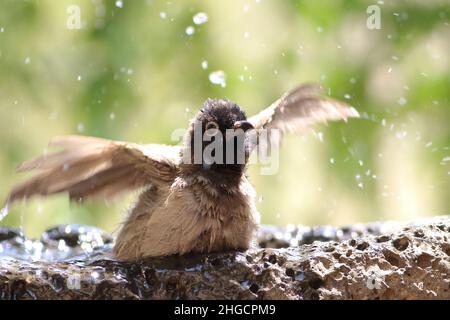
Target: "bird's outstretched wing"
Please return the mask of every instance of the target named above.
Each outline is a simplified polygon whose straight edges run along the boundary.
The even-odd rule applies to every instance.
[[[110,199],[124,192],[154,183],[164,184],[172,182],[177,173],[180,147],[159,145],[140,145],[91,137],[75,136],[63,136],[52,139],[49,146],[62,148],[62,151],[49,154],[27,161],[18,166],[17,171],[29,171],[33,170],[40,171],[36,175],[13,189],[8,196],[7,203],[30,197],[34,195],[46,195],[63,192],[68,192],[71,199],[79,201],[86,199]]]
[[[352,107],[343,102],[323,97],[323,89],[320,85],[314,84],[305,84],[285,94],[271,105],[256,115],[248,119],[255,129],[267,129],[270,135],[271,129],[278,129],[277,139],[280,140],[283,134],[287,132],[302,132],[306,131],[316,124],[321,123],[326,123],[329,121],[344,120],[345,122],[348,118],[355,117],[359,117],[358,112]]]

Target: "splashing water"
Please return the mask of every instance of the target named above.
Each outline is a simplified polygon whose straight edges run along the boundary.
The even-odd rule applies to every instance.
[[[190,36],[194,34],[195,32],[195,28],[193,26],[189,26],[185,29],[185,33]]]
[[[208,21],[208,17],[206,13],[202,12],[200,12],[193,16],[193,21],[196,25],[200,25],[206,23]]]
[[[224,71],[220,70],[212,72],[209,75],[209,79],[211,83],[218,85],[220,85],[223,87],[227,86],[226,85],[226,75]]]
[[[9,212],[8,205],[7,205],[1,209],[0,212],[0,221],[1,221],[7,216]]]

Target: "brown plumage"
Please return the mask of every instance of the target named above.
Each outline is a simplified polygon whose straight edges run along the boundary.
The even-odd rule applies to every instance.
[[[200,163],[186,163],[185,158],[193,160],[194,132],[194,123],[200,123],[203,134],[211,126],[223,133],[228,129],[279,129],[281,133],[303,131],[316,123],[358,117],[357,111],[343,103],[319,96],[320,87],[316,85],[304,85],[284,95],[269,107],[247,120],[244,112],[234,103],[224,100],[207,100],[202,109],[190,124],[182,146],[142,145],[90,137],[66,136],[53,138],[49,145],[63,150],[24,162],[18,167],[18,171],[40,171],[37,175],[14,188],[7,198],[7,204],[36,195],[47,195],[66,191],[72,200],[101,199],[111,199],[126,191],[138,189],[142,190],[136,204],[129,214],[117,236],[113,252],[118,259],[133,260],[146,256],[155,256],[196,252],[207,252],[231,249],[245,249],[249,247],[259,223],[259,215],[255,206],[255,191],[245,175],[245,164],[215,162],[206,164],[206,160],[202,158]],[[248,140],[244,138],[245,163],[247,161],[253,146],[247,146]],[[202,152],[210,142],[201,142]]]

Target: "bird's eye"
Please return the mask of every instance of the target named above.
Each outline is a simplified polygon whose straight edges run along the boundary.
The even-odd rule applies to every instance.
[[[218,124],[215,122],[208,122],[206,125],[205,129],[208,130],[214,129],[212,130],[218,130],[219,128]]]
[[[215,122],[208,122],[205,127],[205,135],[210,136],[215,136],[219,131],[219,127],[217,123]]]

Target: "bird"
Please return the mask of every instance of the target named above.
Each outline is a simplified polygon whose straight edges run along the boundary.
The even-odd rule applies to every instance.
[[[87,200],[108,200],[130,191],[139,191],[136,201],[120,226],[111,252],[117,260],[134,261],[147,257],[204,253],[232,250],[245,250],[252,247],[260,222],[260,216],[255,204],[256,192],[246,172],[251,153],[262,144],[259,138],[262,131],[279,133],[268,137],[279,142],[285,133],[303,133],[317,124],[360,117],[356,109],[343,102],[325,96],[322,85],[307,83],[287,92],[268,107],[248,119],[245,112],[238,104],[226,99],[208,99],[190,122],[181,142],[177,145],[141,144],[74,135],[54,137],[48,145],[59,150],[24,162],[17,167],[17,172],[34,171],[35,175],[12,189],[6,200],[7,205],[36,195],[45,196],[58,193],[68,193],[71,200],[81,202]],[[241,133],[222,139],[234,143],[233,149],[217,147],[207,154],[213,143],[231,129]],[[196,138],[196,131],[202,138],[200,142]]]

